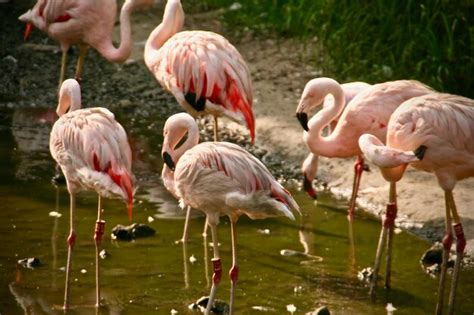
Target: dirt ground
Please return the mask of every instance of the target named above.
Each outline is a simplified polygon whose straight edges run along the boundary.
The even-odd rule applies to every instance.
[[[186,16],[185,28],[215,31],[225,35],[238,49],[248,63],[252,74],[254,93],[254,111],[257,129],[256,145],[284,156],[285,162],[295,167],[299,166],[308,152],[302,140],[302,129],[294,115],[304,84],[311,79],[325,74],[317,68],[317,59],[325,57],[317,54],[317,39],[304,43],[293,40],[274,38],[244,30],[228,30],[218,19],[222,14],[222,10],[203,14],[190,14]],[[2,4],[14,13],[6,15],[2,7],[2,28],[10,31],[0,34],[2,43],[0,59],[0,105],[9,107],[30,104],[33,98],[38,106],[55,103],[55,90],[59,67],[60,56],[58,46],[38,31],[30,43],[24,44],[21,40],[22,25],[12,16],[18,16],[28,2]],[[84,85],[90,96],[85,95],[85,102],[101,97],[101,102],[107,104],[120,98],[119,106],[126,107],[130,104],[144,104],[160,96],[158,85],[146,69],[142,59],[144,43],[150,32],[161,20],[163,4],[159,3],[156,8],[135,13],[132,19],[135,45],[131,60],[121,66],[108,64],[93,51],[87,56]],[[444,225],[444,204],[443,191],[439,188],[433,175],[409,169],[398,185],[399,218],[396,223],[403,228],[432,241],[441,239]],[[327,189],[340,198],[349,198],[353,177],[353,159],[331,159],[320,157],[317,189]],[[388,195],[388,183],[384,181],[377,168],[371,164],[371,171],[363,174],[358,201],[359,206],[376,215],[382,214]],[[467,239],[467,252],[472,256],[474,248],[474,203],[472,195],[474,178],[458,183],[455,192],[455,199],[462,218]],[[240,129],[236,124],[228,123],[229,127]],[[74,68],[72,62],[68,69],[71,74]],[[110,81],[104,80],[104,73],[109,76]],[[52,93],[39,92],[53,89]],[[166,96],[172,103],[172,97]]]

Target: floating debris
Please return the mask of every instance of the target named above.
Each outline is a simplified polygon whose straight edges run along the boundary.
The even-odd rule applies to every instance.
[[[191,255],[189,259],[189,260],[192,264],[197,261],[197,260],[194,255]]]
[[[152,216],[148,216],[147,221],[150,223],[154,221],[155,220]]]
[[[396,312],[397,308],[394,307],[392,303],[387,303],[386,307],[387,315],[392,315],[395,310]]]
[[[113,228],[111,237],[114,239],[130,241],[136,238],[139,238],[153,236],[156,232],[154,229],[144,224],[135,223],[129,226],[118,225]]]
[[[219,300],[214,300],[213,304],[210,310],[212,312],[215,314],[220,314],[224,315],[229,314],[229,310],[230,310],[229,306],[226,302]],[[193,303],[188,306],[189,309],[195,311],[197,310],[203,312],[206,310],[207,304],[209,300],[209,296],[202,296],[202,297],[197,300],[197,301]]]
[[[270,235],[270,230],[268,229],[258,229],[257,232],[264,235]]]
[[[35,257],[31,257],[33,258],[26,258],[18,260],[18,264],[26,268],[33,269],[42,265],[39,259]]]
[[[174,309],[173,309],[170,311],[171,315],[175,315],[178,314],[178,311]]]
[[[293,314],[296,310],[296,308],[294,304],[290,304],[286,306],[287,311],[291,313],[289,314]]]
[[[252,309],[255,310],[265,312],[270,312],[270,311],[274,312],[275,310],[274,308],[262,306],[252,306]]]
[[[279,253],[283,256],[294,257],[300,257],[309,258],[312,262],[316,261],[319,262],[323,261],[323,258],[320,256],[313,255],[309,254],[303,252],[290,249],[282,249]]]
[[[363,282],[368,283],[370,282],[373,276],[374,271],[373,268],[369,267],[367,267],[359,271],[357,276],[359,280]]]
[[[49,216],[52,217],[60,218],[62,215],[62,214],[56,211],[51,211],[50,213],[49,211]]]
[[[87,270],[85,269],[81,269],[81,271],[79,271],[83,274],[86,274],[87,272]]]
[[[105,259],[109,256],[108,252],[104,249],[102,249],[99,254],[99,256],[101,259]]]

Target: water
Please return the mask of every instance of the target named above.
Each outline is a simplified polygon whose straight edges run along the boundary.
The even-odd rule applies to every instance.
[[[357,279],[357,271],[372,264],[380,227],[380,222],[359,213],[354,224],[354,249],[350,246],[346,216],[346,201],[340,201],[321,193],[319,203],[315,204],[302,193],[291,189],[304,214],[294,222],[283,218],[253,221],[243,216],[238,223],[238,256],[240,274],[236,297],[237,314],[287,314],[286,305],[295,304],[295,314],[306,314],[321,305],[327,305],[332,314],[386,314],[385,306],[389,301],[398,309],[395,314],[434,314],[438,279],[429,278],[420,268],[419,259],[429,244],[403,232],[395,236],[393,259],[392,290],[378,289],[376,303],[370,301],[367,287]],[[110,239],[110,230],[117,224],[128,224],[125,204],[114,200],[104,200],[106,228],[103,244],[109,255],[102,263],[101,287],[105,305],[98,314],[170,314],[173,308],[180,314],[193,314],[187,306],[208,292],[212,274],[209,262],[213,249],[205,244],[201,235],[205,219],[197,214],[190,224],[190,241],[186,248],[176,241],[181,237],[184,213],[177,208],[175,200],[165,192],[159,181],[161,162],[159,156],[162,121],[151,123],[153,114],[135,111],[117,111],[117,119],[128,129],[135,154],[135,172],[141,185],[135,202],[134,222],[147,223],[157,231],[154,237],[139,239],[133,242],[118,242]],[[61,314],[67,251],[66,242],[69,226],[69,198],[66,190],[52,185],[50,180],[54,173],[54,165],[48,151],[48,134],[54,115],[43,109],[1,109],[0,114],[0,231],[2,238],[0,250],[0,314]],[[77,240],[73,263],[73,280],[71,290],[71,314],[95,314],[95,285],[93,228],[96,215],[96,194],[83,192],[77,199]],[[216,298],[227,301],[230,287],[227,275],[231,260],[229,221],[224,217],[218,228],[224,274]],[[474,271],[465,269],[461,274],[458,290],[457,314],[473,314]],[[43,265],[33,270],[17,266],[17,259],[37,256]],[[282,248],[299,251],[322,257],[322,262],[303,256],[281,256]],[[60,218],[48,216],[52,210],[63,214]],[[148,217],[156,219],[148,223]]]

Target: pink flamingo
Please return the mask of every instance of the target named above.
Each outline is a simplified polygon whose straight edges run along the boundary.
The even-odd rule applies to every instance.
[[[71,45],[79,45],[79,55],[75,75],[78,80],[82,77],[82,70],[85,56],[90,45],[108,60],[112,62],[123,62],[130,56],[132,49],[130,14],[138,5],[148,4],[151,0],[125,0],[120,13],[121,37],[120,47],[115,48],[112,42],[113,31],[116,18],[117,6],[116,0],[44,0],[38,0],[34,7],[19,17],[20,20],[27,23],[27,28],[25,34],[25,39],[29,36],[32,25],[46,33],[52,38],[60,43],[62,54],[59,86],[64,79],[66,69],[67,53]]]
[[[462,258],[466,242],[461,222],[456,207],[452,192],[458,180],[474,176],[474,146],[473,142],[474,126],[474,100],[455,95],[434,93],[411,99],[405,102],[392,114],[388,126],[386,146],[377,138],[369,134],[362,135],[359,140],[360,147],[367,159],[371,161],[379,167],[385,179],[390,182],[389,202],[387,208],[395,208],[393,215],[385,218],[376,254],[374,273],[371,284],[371,292],[373,292],[376,284],[382,249],[388,229],[387,251],[391,251],[391,238],[393,234],[393,225],[396,215],[396,182],[401,179],[407,166],[410,165],[417,169],[434,173],[440,186],[445,191],[445,234],[443,240],[444,247],[436,313],[441,315],[443,308],[444,286],[449,252],[453,241],[452,229],[456,238],[456,260],[452,280],[448,313],[453,315],[457,282]],[[387,220],[393,223],[387,225]]]
[[[319,156],[311,152],[310,152],[307,157],[302,164],[303,184],[304,188],[308,195],[314,199],[317,199],[317,194],[312,185],[312,183],[316,176],[318,168],[318,164]],[[364,82],[351,82],[347,83],[341,84],[341,88],[343,89],[345,100],[344,106],[346,106],[358,93],[372,85]],[[334,101],[334,97],[329,94],[324,99],[323,108],[333,106]],[[330,122],[328,129],[329,134],[333,131],[337,124],[340,115]],[[313,116],[308,123],[311,129],[313,122],[313,120],[317,120],[317,116]]]
[[[296,116],[306,131],[302,137],[312,153],[322,156],[343,158],[357,156],[354,166],[355,173],[348,217],[351,222],[355,209],[355,203],[364,164],[357,141],[363,133],[369,133],[384,141],[386,133],[386,127],[391,114],[402,102],[410,98],[432,92],[430,88],[417,81],[409,80],[391,81],[374,85],[357,94],[344,110],[345,96],[344,91],[338,82],[329,78],[317,78],[308,82],[304,90],[296,111]],[[308,112],[320,104],[329,93],[334,97],[334,103],[318,112],[311,120],[310,129],[308,125]],[[321,130],[339,115],[341,115],[337,124],[330,136],[322,137]]]
[[[194,117],[208,115],[214,116],[214,139],[218,142],[217,125],[217,118],[223,116],[248,127],[252,143],[255,137],[255,125],[252,107],[252,94],[251,79],[248,67],[237,49],[222,36],[212,32],[202,31],[180,31],[184,23],[184,13],[180,0],[168,0],[165,9],[162,22],[151,33],[146,43],[144,57],[147,66],[164,89],[172,93],[180,105]]]
[[[128,214],[131,221],[133,201],[133,176],[131,170],[131,150],[127,140],[127,136],[124,129],[115,119],[113,113],[104,108],[97,107],[93,108],[81,109],[81,95],[79,83],[73,79],[69,79],[63,82],[59,94],[57,113],[60,117],[53,126],[50,138],[50,152],[60,167],[66,179],[67,186],[70,196],[70,233],[68,239],[68,252],[64,304],[64,308],[68,309],[70,273],[73,249],[76,237],[75,226],[75,194],[83,190],[95,190],[98,194],[98,211],[94,237],[96,248],[96,306],[100,307],[99,272],[99,257],[100,245],[106,221],[101,220],[101,196],[120,198],[128,201]]]
[[[212,261],[214,270],[213,281],[205,315],[209,314],[221,276],[222,271],[217,238],[217,225],[222,214],[230,217],[231,226],[233,263],[229,273],[231,280],[230,312],[232,315],[235,288],[238,276],[238,271],[236,255],[236,222],[240,215],[245,214],[254,219],[259,219],[275,216],[285,216],[294,219],[291,209],[299,211],[298,206],[288,191],[283,188],[272,176],[265,166],[256,158],[237,145],[225,142],[206,142],[198,144],[198,128],[193,118],[184,112],[170,117],[165,124],[162,154],[164,161],[174,172],[175,189],[183,207],[188,206],[202,210],[206,215],[211,228],[214,254]],[[178,143],[183,139],[187,132],[187,138],[183,144],[177,148]]]

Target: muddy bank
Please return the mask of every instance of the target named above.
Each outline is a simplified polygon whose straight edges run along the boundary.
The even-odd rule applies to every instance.
[[[186,29],[205,29],[225,34],[237,47],[247,61],[251,70],[254,84],[254,108],[257,130],[256,147],[250,149],[266,163],[278,178],[298,177],[300,165],[308,151],[301,140],[302,130],[294,116],[294,112],[304,85],[310,79],[325,74],[312,65],[325,56],[315,53],[316,40],[306,45],[295,41],[272,38],[240,30],[225,29],[218,19],[222,12],[202,14],[187,14]],[[149,10],[133,14],[134,52],[129,61],[121,65],[108,63],[94,51],[90,50],[85,64],[83,86],[83,104],[107,107],[126,118],[125,126],[134,137],[133,127],[141,123],[140,117],[152,115],[166,116],[181,110],[171,95],[163,92],[142,62],[142,53],[144,42],[150,32],[161,20],[162,9],[160,5]],[[56,107],[56,90],[60,64],[60,50],[57,44],[38,31],[34,31],[30,40],[25,44],[22,39],[24,26],[15,19],[29,7],[29,1],[1,4],[1,18],[7,31],[0,34],[2,42],[0,61],[0,106],[12,108],[23,107]],[[443,191],[438,187],[434,175],[408,170],[405,177],[398,185],[399,205],[399,214],[398,224],[418,235],[432,241],[441,239],[444,222],[444,210]],[[319,190],[327,183],[327,188],[338,197],[349,197],[353,176],[352,170],[353,160],[320,158],[318,181]],[[363,174],[359,201],[359,205],[376,216],[382,213],[388,193],[388,185],[381,177],[376,167],[372,165],[370,171]],[[468,240],[467,249],[471,256],[474,249],[474,202],[470,193],[474,187],[474,178],[458,183],[455,192],[455,197]],[[248,149],[248,138],[235,132],[225,132],[223,138],[243,143]],[[77,51],[73,49],[69,55],[68,74],[73,75]],[[149,128],[161,135],[161,126],[157,124]],[[239,126],[229,122],[229,127],[240,130]],[[158,146],[158,140],[150,144]]]

